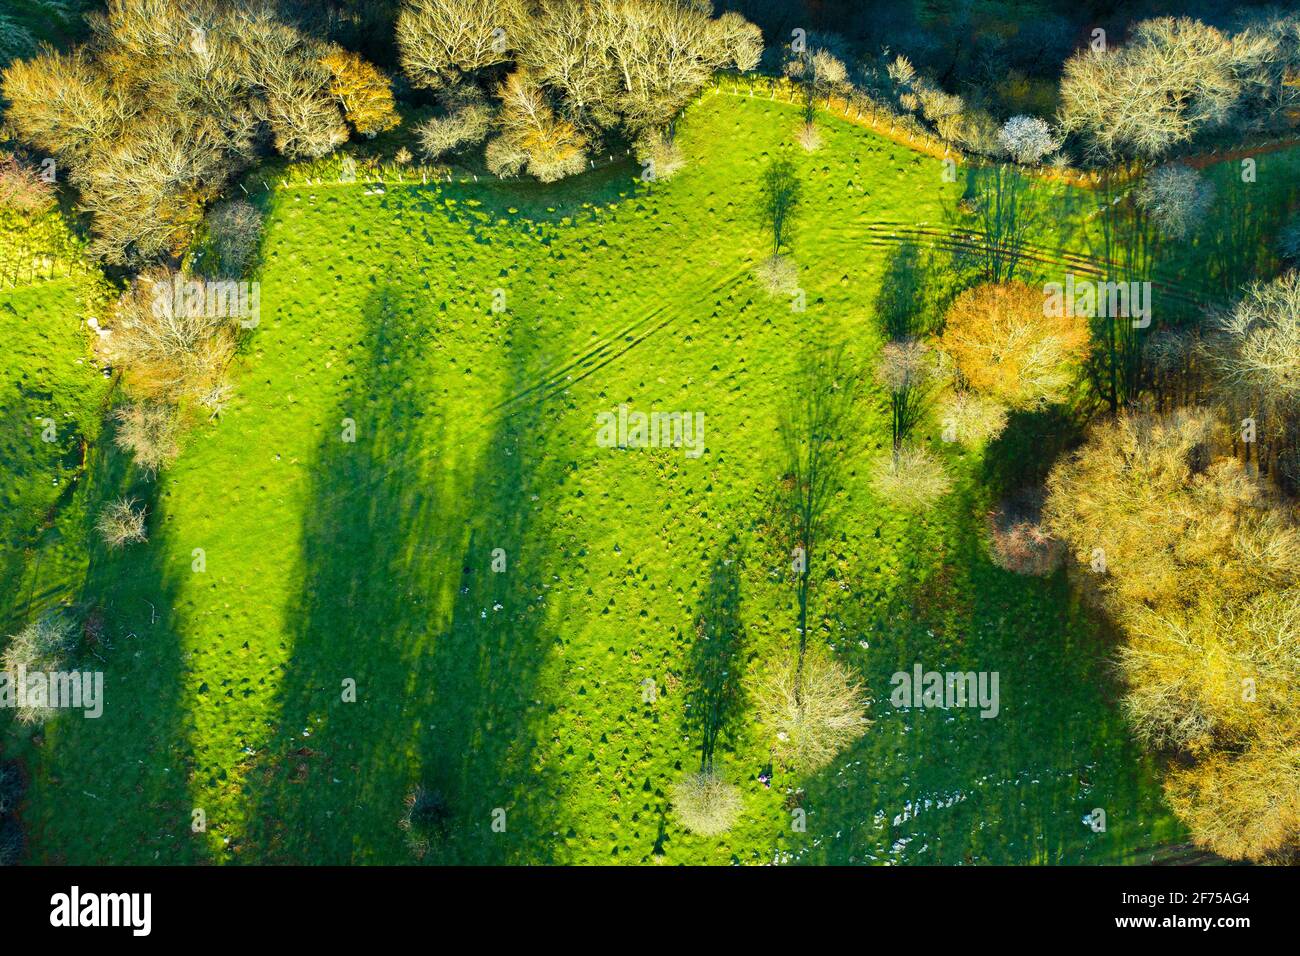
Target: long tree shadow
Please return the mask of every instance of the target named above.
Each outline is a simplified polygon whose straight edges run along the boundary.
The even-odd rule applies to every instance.
[[[696,627],[696,639],[691,649],[690,666],[693,682],[688,698],[686,725],[689,732],[699,736],[701,759],[700,770],[707,772],[713,769],[715,752],[720,741],[737,731],[738,717],[747,709],[742,674],[746,662],[746,638],[741,609],[740,575],[744,558],[733,539],[724,553],[713,562]]]
[[[930,331],[925,305],[930,283],[929,271],[917,244],[905,240],[890,256],[875,302],[876,315],[886,339],[895,342],[909,339]]]
[[[403,783],[408,774],[419,716],[410,710],[413,692],[409,663],[428,642],[439,613],[439,591],[449,571],[447,526],[438,524],[452,478],[430,473],[445,452],[444,421],[425,422],[425,402],[411,384],[418,377],[420,342],[394,289],[383,287],[368,298],[363,320],[371,354],[362,379],[364,392],[342,407],[319,443],[311,498],[317,505],[306,515],[302,532],[300,600],[285,624],[294,646],[280,689],[280,722],[267,747],[249,766],[254,818],[236,854],[258,854],[268,862],[360,862],[375,857],[391,861],[400,843],[377,819],[387,816],[395,829]]]
[[[909,529],[900,542],[901,549],[930,555],[919,575],[883,605],[872,594],[848,595],[840,626],[862,639],[850,654],[874,695],[872,730],[804,786],[798,801],[807,814],[807,833],[789,839],[791,858],[805,864],[892,863],[936,864],[1121,863],[1155,841],[1170,822],[1150,765],[1139,753],[1114,702],[1117,689],[1107,664],[1111,646],[1099,624],[1074,598],[1063,572],[1044,579],[1015,576],[992,565],[967,503],[952,501],[943,527]],[[998,709],[985,718],[980,707],[894,706],[894,674],[913,674],[918,664],[924,671],[999,674]],[[1109,830],[1095,833],[1084,820],[1098,806],[1109,816]]]
[[[194,837],[188,779],[195,762],[182,692],[185,665],[181,639],[184,625],[177,566],[166,560],[173,552],[165,518],[165,497],[157,486],[140,483],[128,457],[114,451],[107,432],[92,451],[90,471],[70,506],[76,510],[75,520],[54,530],[90,542],[88,566],[72,610],[83,630],[74,663],[80,671],[104,671],[103,714],[91,720],[76,711],[62,712],[30,739],[44,741],[32,755],[33,784],[25,821],[34,858],[47,863],[93,865],[202,863],[208,857],[203,841]],[[148,503],[150,541],[113,554],[99,544],[94,525],[101,504],[120,493]]]
[[[313,497],[319,506],[305,519],[301,551],[302,599],[287,623],[295,643],[280,690],[281,716],[269,749],[250,766],[253,818],[240,851],[274,862],[400,862],[411,859],[399,826],[405,796],[417,786],[440,792],[450,811],[449,837],[427,859],[483,862],[513,859],[518,833],[530,834],[527,805],[545,790],[529,775],[533,685],[550,643],[542,636],[541,575],[535,564],[545,545],[534,538],[524,490],[541,486],[531,455],[519,451],[534,435],[527,423],[501,423],[486,440],[483,461],[473,461],[484,435],[432,403],[417,385],[434,335],[430,324],[414,322],[415,308],[395,289],[382,288],[370,297],[365,313],[370,352],[364,388],[320,442]],[[508,810],[507,834],[488,829],[496,807]],[[492,573],[492,551],[505,552],[507,571]]]
[[[545,768],[537,765],[536,745],[550,706],[543,704],[538,687],[539,672],[556,639],[547,632],[550,620],[562,620],[561,598],[549,592],[548,562],[563,560],[552,539],[549,514],[563,480],[557,461],[548,454],[549,407],[544,398],[501,417],[488,439],[465,501],[470,508],[461,516],[469,535],[453,573],[456,589],[450,620],[438,635],[433,655],[422,662],[421,674],[431,688],[436,730],[423,736],[420,752],[421,783],[444,794],[451,818],[446,839],[432,843],[430,862],[463,864],[546,863],[553,859],[556,794]],[[515,331],[507,358],[510,382],[526,381],[537,373],[543,346],[534,334]]]
[[[782,472],[781,483],[769,516],[777,540],[791,558],[790,565],[798,609],[795,689],[799,694],[809,638],[810,609],[819,596],[818,592],[833,575],[834,561],[822,560],[821,546],[832,541],[840,526],[842,503],[838,500],[849,462],[861,438],[855,427],[855,417],[863,396],[864,380],[856,361],[842,344],[831,345],[823,341],[808,345],[799,363],[788,404],[782,407],[778,427]],[[816,610],[812,608],[811,618],[816,621]]]
[[[1265,191],[1253,183],[1244,183],[1238,175],[1218,176],[1218,198],[1213,213],[1205,227],[1205,251],[1188,263],[1192,275],[1203,275],[1221,296],[1230,299],[1238,294],[1240,287],[1252,279],[1266,274],[1274,258],[1269,244],[1285,218],[1290,192],[1279,194],[1280,190]]]
[[[982,462],[983,481],[998,495],[1009,493],[1023,487],[1041,486],[1058,460],[1082,443],[1086,424],[1081,415],[1065,405],[1052,405],[1040,410],[1016,410],[1009,415],[1007,427],[986,447]]]

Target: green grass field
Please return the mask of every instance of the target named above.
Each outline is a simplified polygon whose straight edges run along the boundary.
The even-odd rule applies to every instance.
[[[107,383],[85,364],[82,325],[59,325],[42,387],[88,439],[86,488],[44,534],[85,542],[93,501],[128,492],[150,502],[150,542],[119,555],[68,548],[6,556],[6,610],[18,621],[31,594],[102,607],[111,639],[104,718],[61,717],[37,736],[0,728],[35,776],[24,818],[36,860],[49,863],[403,863],[412,859],[397,825],[404,796],[418,783],[447,794],[454,831],[427,863],[1120,863],[1184,836],[1162,800],[1154,768],[1128,737],[1107,664],[1115,639],[1074,596],[1064,576],[1024,579],[995,568],[982,545],[983,516],[997,496],[1045,468],[1050,416],[1024,416],[981,454],[942,444],[934,417],[921,429],[955,474],[955,491],[922,517],[894,511],[872,496],[866,466],[890,444],[885,394],[877,389],[861,407],[860,449],[837,501],[813,609],[814,635],[862,673],[875,700],[869,732],[819,776],[758,778],[769,765],[768,744],[743,717],[723,740],[718,765],[744,791],[744,814],[723,838],[687,834],[668,813],[671,786],[700,762],[689,702],[696,623],[712,588],[738,592],[745,647],[735,663],[750,679],[795,641],[796,600],[763,519],[783,471],[773,434],[802,350],[819,341],[841,342],[868,369],[881,342],[874,307],[909,226],[951,224],[963,184],[943,182],[940,164],[843,122],[823,119],[824,147],[809,155],[793,146],[798,109],[758,98],[709,96],[679,124],[689,165],[672,181],[649,186],[626,164],[553,185],[293,186],[265,194],[261,321],[235,368],[236,398],[219,421],[192,430],[181,459],[154,484],[136,477],[94,424]],[[807,310],[764,294],[750,274],[770,242],[755,210],[760,173],[779,154],[795,162],[803,187],[792,244]],[[889,675],[919,662],[931,670],[999,671],[1002,713],[893,709]],[[706,454],[597,447],[595,415],[617,407],[706,413]],[[1034,241],[1090,251],[1082,194],[1043,187],[1055,210]],[[23,328],[43,312],[75,312],[71,289],[53,283],[0,296]],[[22,352],[5,368],[6,418],[24,419],[33,400],[21,381],[38,360]],[[48,501],[24,473],[5,478],[25,520]],[[942,261],[925,296],[935,310],[956,291],[961,266]],[[1296,161],[1281,154],[1260,158],[1261,184]],[[1095,807],[1107,811],[1107,831],[1094,833],[1082,820]],[[806,833],[792,828],[792,810],[806,811]],[[506,571],[492,571],[494,549],[505,551]]]
[[[0,493],[0,613],[6,628],[18,623],[31,609],[70,596],[70,588],[78,588],[86,567],[84,513],[89,489],[81,479],[84,462],[99,434],[110,383],[92,366],[87,345],[88,330],[81,320],[104,300],[95,283],[78,278],[66,278],[0,291],[0,324],[5,330],[7,347],[0,359],[0,458],[4,463]]]

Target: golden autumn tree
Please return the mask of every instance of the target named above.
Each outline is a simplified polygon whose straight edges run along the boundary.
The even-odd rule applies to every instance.
[[[501,102],[499,118],[501,134],[488,148],[488,165],[499,175],[512,175],[523,169],[543,182],[551,182],[581,170],[586,164],[587,138],[572,122],[557,114],[548,101],[545,91],[528,70],[520,67],[505,78],[498,91]]]
[[[1165,416],[1131,415],[1095,427],[1084,447],[1048,477],[1047,528],[1070,547],[1084,578],[1097,589],[1106,610],[1126,635],[1118,660],[1127,686],[1124,707],[1137,736],[1149,747],[1181,757],[1165,784],[1172,806],[1190,828],[1197,843],[1227,858],[1262,860],[1292,860],[1300,847],[1300,659],[1300,536],[1293,507],[1256,480],[1233,457],[1214,457],[1215,420],[1207,410],[1191,409]]]
[[[331,75],[330,91],[342,104],[347,121],[362,135],[372,136],[397,126],[400,121],[396,111],[390,83],[380,70],[357,54],[335,46],[321,61]]]
[[[349,137],[344,112],[360,132],[370,133],[393,125],[392,100],[383,75],[360,60],[311,36],[259,0],[108,0],[103,11],[89,18],[90,40],[66,53],[45,50],[31,59],[12,62],[0,74],[0,94],[7,101],[5,119],[18,139],[57,160],[61,178],[76,186],[83,209],[91,215],[92,253],[113,264],[138,266],[179,252],[191,238],[205,206],[262,153],[266,139],[284,156],[295,159],[323,156]]]
[[[1023,283],[981,284],[961,294],[948,310],[940,347],[950,356],[968,386],[1012,408],[1029,408],[1063,401],[1090,346],[1087,320],[1081,317],[1049,314],[1042,290]]]

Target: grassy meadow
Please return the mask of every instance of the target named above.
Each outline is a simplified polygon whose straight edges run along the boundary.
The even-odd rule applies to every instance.
[[[717,765],[743,791],[744,813],[727,835],[688,834],[669,813],[672,784],[699,766],[697,622],[720,607],[744,624],[744,643],[730,663],[748,687],[795,642],[796,598],[767,519],[783,472],[774,430],[808,343],[840,343],[868,370],[882,342],[876,316],[905,255],[932,263],[918,296],[937,317],[973,264],[926,237],[961,225],[966,173],[945,182],[942,164],[838,119],[822,117],[823,147],[808,154],[795,145],[799,108],[759,97],[708,95],[678,123],[688,165],[669,182],[643,183],[634,164],[615,165],[548,187],[520,183],[287,185],[257,196],[269,217],[261,253],[261,324],[244,342],[227,411],[190,431],[182,457],[155,482],[142,479],[96,424],[110,385],[88,362],[78,287],[71,278],[0,292],[0,320],[32,335],[2,359],[6,479],[3,610],[11,629],[32,607],[62,599],[101,609],[107,624],[105,716],[62,716],[35,736],[0,717],[0,730],[34,775],[25,819],[35,860],[48,863],[404,863],[413,861],[398,824],[406,794],[418,783],[446,794],[454,825],[425,863],[1121,863],[1184,837],[1122,717],[1109,661],[1116,639],[1060,573],[1040,580],[997,569],[983,545],[984,515],[1001,495],[1039,477],[1075,429],[1050,414],[1014,416],[1005,435],[980,451],[943,443],[933,413],[919,430],[954,474],[954,491],[922,516],[895,511],[872,495],[867,468],[890,444],[887,394],[875,385],[857,421],[858,441],[820,558],[809,635],[858,669],[874,698],[869,731],[817,777],[783,774],[744,708],[731,715]],[[1242,248],[1259,246],[1232,223],[1267,231],[1228,165],[1215,170],[1224,221],[1157,277],[1208,301],[1225,293]],[[794,162],[802,188],[790,247],[807,308],[764,293],[752,273],[771,245],[756,209],[760,176],[776,156]],[[920,662],[926,669],[1000,672],[1001,714],[892,708],[889,676]],[[1023,270],[1031,280],[1061,276],[1064,243],[1080,263],[1095,254],[1090,195],[1046,183],[1035,191],[1049,207]],[[598,447],[595,417],[626,402],[633,410],[705,412],[705,452]],[[86,544],[95,503],[120,493],[149,501],[149,543],[114,554]],[[1259,188],[1290,189],[1297,157],[1283,152],[1259,157]],[[35,445],[42,410],[76,423],[60,445]],[[1083,818],[1100,806],[1108,828],[1094,833]],[[83,475],[71,490],[57,486],[64,471]]]

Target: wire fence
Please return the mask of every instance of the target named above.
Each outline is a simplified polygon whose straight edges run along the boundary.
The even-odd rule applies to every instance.
[[[236,184],[243,195],[265,194],[277,189],[361,185],[379,195],[390,187],[537,183],[535,178],[524,175],[503,177],[446,164],[405,163],[337,152],[321,159],[291,164],[264,164]],[[923,154],[965,165],[988,165],[997,160],[965,150],[933,133],[915,118],[857,89],[817,95],[812,104],[818,109]],[[21,245],[14,249],[0,248],[0,289],[11,289],[57,279],[88,275],[98,268],[81,257],[70,257]],[[720,73],[693,101],[696,106],[708,96],[721,94],[766,99],[800,105],[806,102],[806,86],[788,78],[757,74]],[[1300,135],[1274,135],[1256,142],[1208,150],[1177,158],[1178,162],[1200,167],[1299,146]],[[1101,185],[1101,173],[1070,166],[1045,165],[1024,168],[1037,177],[1092,190]],[[635,156],[632,147],[589,158],[586,172],[594,172],[627,162]],[[1120,168],[1116,182],[1122,182],[1141,172],[1137,164]]]
[[[367,159],[358,160],[345,154],[335,154],[320,160],[292,165],[269,172],[265,170],[244,179],[238,185],[244,196],[251,196],[281,188],[291,189],[313,186],[363,185],[370,189],[391,187],[520,183],[537,184],[539,180],[530,176],[504,177],[446,165],[405,164]],[[603,156],[588,160],[586,172],[601,170],[630,161],[634,154],[632,148],[606,151]]]
[[[816,96],[813,104],[820,110],[872,131],[899,144],[939,159],[950,159],[966,165],[988,165],[998,162],[995,158],[967,151],[931,132],[914,117],[900,112],[858,90]],[[774,77],[762,74],[718,74],[711,92],[801,103],[806,94],[803,85],[784,77]],[[1170,157],[1170,161],[1201,167],[1300,146],[1300,135],[1271,135],[1245,144],[1237,143],[1229,147],[1216,147],[1187,155]],[[1102,184],[1103,174],[1097,170],[1047,165],[1021,167],[1039,178],[1094,190]],[[1143,165],[1132,162],[1112,170],[1112,181],[1123,182],[1140,174]]]
[[[20,247],[11,254],[0,256],[0,288],[9,289],[32,285],[42,282],[92,274],[97,268],[82,261],[40,254],[29,248]]]

